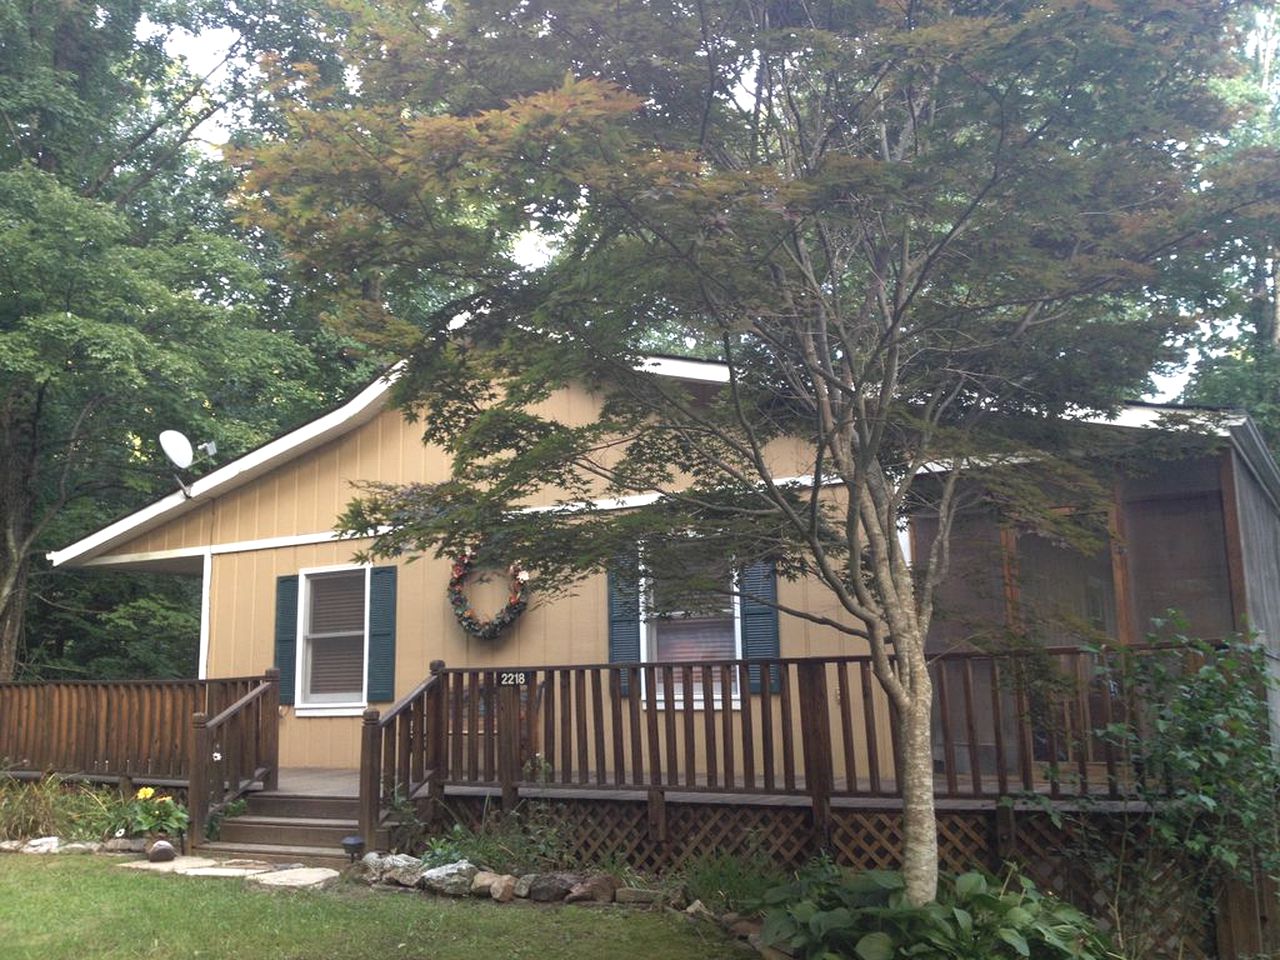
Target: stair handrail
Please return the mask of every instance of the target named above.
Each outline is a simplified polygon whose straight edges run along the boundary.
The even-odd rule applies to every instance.
[[[271,667],[254,688],[211,718],[201,711],[193,713],[188,795],[191,847],[200,846],[210,819],[245,793],[254,782],[261,781],[265,789],[272,790],[278,786],[279,760],[278,716],[280,685],[278,668]],[[254,727],[242,729],[223,743],[221,750],[214,751],[215,734],[237,722],[251,722]]]

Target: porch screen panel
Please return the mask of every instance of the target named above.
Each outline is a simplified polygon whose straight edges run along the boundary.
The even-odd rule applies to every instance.
[[[1178,610],[1186,617],[1192,637],[1215,639],[1230,633],[1234,626],[1220,494],[1215,493],[1141,500],[1125,503],[1125,530],[1136,628],[1140,636],[1152,630],[1151,618],[1164,618],[1169,609]]]
[[[1061,546],[1039,536],[1024,534],[1018,538],[1017,551],[1020,612],[1027,634],[1045,646],[1074,646],[1117,636],[1116,600],[1109,544],[1087,554],[1068,546]]]
[[[363,693],[366,587],[365,570],[318,575],[308,578],[308,603],[304,663],[306,700],[314,703],[359,701]]]

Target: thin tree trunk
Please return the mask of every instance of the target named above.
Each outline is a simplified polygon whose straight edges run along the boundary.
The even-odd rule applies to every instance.
[[[13,586],[0,610],[0,682],[14,679],[23,636],[25,613],[29,592],[30,559],[22,558],[15,573]]]
[[[900,746],[904,837],[902,870],[908,902],[918,906],[932,902],[936,897],[938,874],[938,845],[932,761],[932,694],[931,685],[926,675],[913,692],[913,703],[906,709],[898,711]]]

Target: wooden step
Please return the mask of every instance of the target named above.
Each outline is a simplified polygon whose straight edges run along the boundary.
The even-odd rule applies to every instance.
[[[283,793],[278,791],[257,791],[246,796],[248,815],[272,817],[298,817],[310,819],[338,819],[356,821],[359,815],[359,803],[357,798]]]
[[[220,841],[204,842],[194,850],[194,855],[222,859],[249,859],[260,860],[279,865],[298,863],[308,866],[323,866],[340,870],[349,864],[350,860],[339,847],[237,842]]]
[[[259,843],[340,848],[342,839],[359,833],[358,821],[350,819],[268,816],[248,814],[225,819],[222,823],[219,840],[236,843]]]

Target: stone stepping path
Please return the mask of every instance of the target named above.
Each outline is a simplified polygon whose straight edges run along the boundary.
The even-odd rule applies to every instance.
[[[242,878],[270,887],[297,888],[317,888],[336,880],[339,875],[338,871],[328,868],[306,867],[279,867],[264,861],[240,860],[235,859],[222,861],[202,857],[180,856],[166,862],[132,861],[120,864],[121,868],[155,873],[197,877]]]

